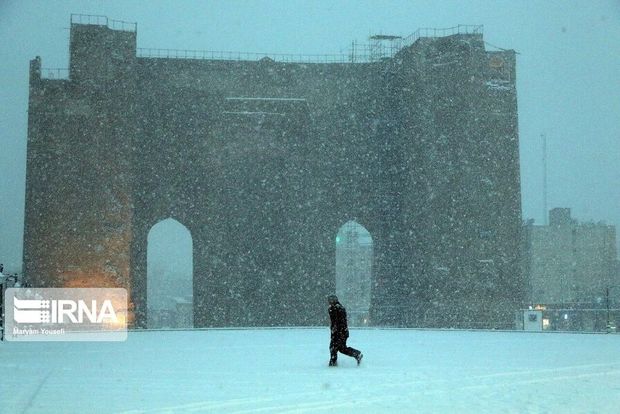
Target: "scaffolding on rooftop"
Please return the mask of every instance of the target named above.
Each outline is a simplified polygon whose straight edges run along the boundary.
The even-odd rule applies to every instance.
[[[362,43],[352,42],[348,49],[336,54],[295,54],[217,51],[178,49],[137,48],[137,56],[144,58],[187,59],[237,61],[270,61],[288,63],[369,63],[378,62],[392,58],[402,49],[411,45],[421,38],[436,38],[457,35],[483,34],[483,25],[458,25],[450,28],[420,28],[410,35],[406,37],[391,35],[374,35],[369,38],[370,43]]]
[[[381,34],[370,36],[367,43],[352,42],[348,47],[335,54],[297,54],[218,51],[183,49],[137,48],[137,57],[142,58],[171,59],[212,60],[231,61],[255,61],[293,63],[370,63],[379,62],[392,58],[404,48],[410,46],[421,38],[435,38],[465,34],[469,35],[482,34],[483,30],[483,25],[458,25],[447,28],[420,28],[410,35],[405,37]],[[104,15],[71,14],[71,26],[82,25],[100,26],[119,31],[137,32],[137,23],[110,19]]]

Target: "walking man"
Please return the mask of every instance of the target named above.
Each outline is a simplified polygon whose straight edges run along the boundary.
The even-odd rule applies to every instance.
[[[364,356],[360,351],[350,347],[347,347],[346,342],[349,335],[346,310],[342,304],[338,300],[337,295],[329,295],[328,300],[329,306],[328,310],[331,323],[330,357],[329,366],[337,366],[337,353],[340,352],[356,359],[358,366]]]

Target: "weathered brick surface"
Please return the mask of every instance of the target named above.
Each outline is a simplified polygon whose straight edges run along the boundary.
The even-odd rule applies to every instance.
[[[422,38],[390,59],[374,63],[336,64],[136,58],[136,34],[100,26],[72,24],[69,80],[40,79],[38,59],[31,66],[25,247],[25,274],[34,284],[49,286],[92,285],[130,288],[137,326],[146,321],[146,237],[152,225],[171,216],[188,227],[193,237],[195,322],[198,326],[323,324],[325,295],[335,290],[335,235],[342,224],[353,219],[367,228],[373,237],[375,253],[371,313],[374,323],[415,326],[507,327],[524,296],[519,266],[520,194],[514,52],[485,52],[482,35],[457,35],[440,38]],[[272,307],[288,309],[275,315]]]

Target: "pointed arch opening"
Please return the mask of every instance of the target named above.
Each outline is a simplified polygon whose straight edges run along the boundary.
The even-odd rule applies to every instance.
[[[193,328],[193,243],[190,231],[182,224],[172,218],[168,218],[157,223],[150,229],[147,238],[147,323],[148,329],[173,328]]]
[[[373,263],[373,240],[367,229],[355,221],[348,221],[339,230],[336,236],[336,294],[347,309],[348,318],[350,326],[363,326],[368,325],[371,300],[371,287]]]

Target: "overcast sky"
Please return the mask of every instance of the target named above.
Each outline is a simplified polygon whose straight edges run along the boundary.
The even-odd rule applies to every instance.
[[[68,67],[69,25],[71,13],[106,15],[110,18],[138,22],[138,47],[309,54],[337,53],[353,40],[363,41],[373,33],[408,35],[420,27],[448,27],[460,24],[483,24],[485,42],[518,52],[517,68],[523,216],[541,223],[543,218],[542,187],[541,134],[546,134],[548,141],[548,207],[571,207],[574,217],[582,221],[602,221],[619,226],[620,217],[620,0],[599,1],[516,1],[336,1],[221,1],[39,0],[0,0],[0,228],[0,260],[11,270],[21,266],[27,125],[28,61],[38,55],[43,58],[43,67],[64,68]]]

